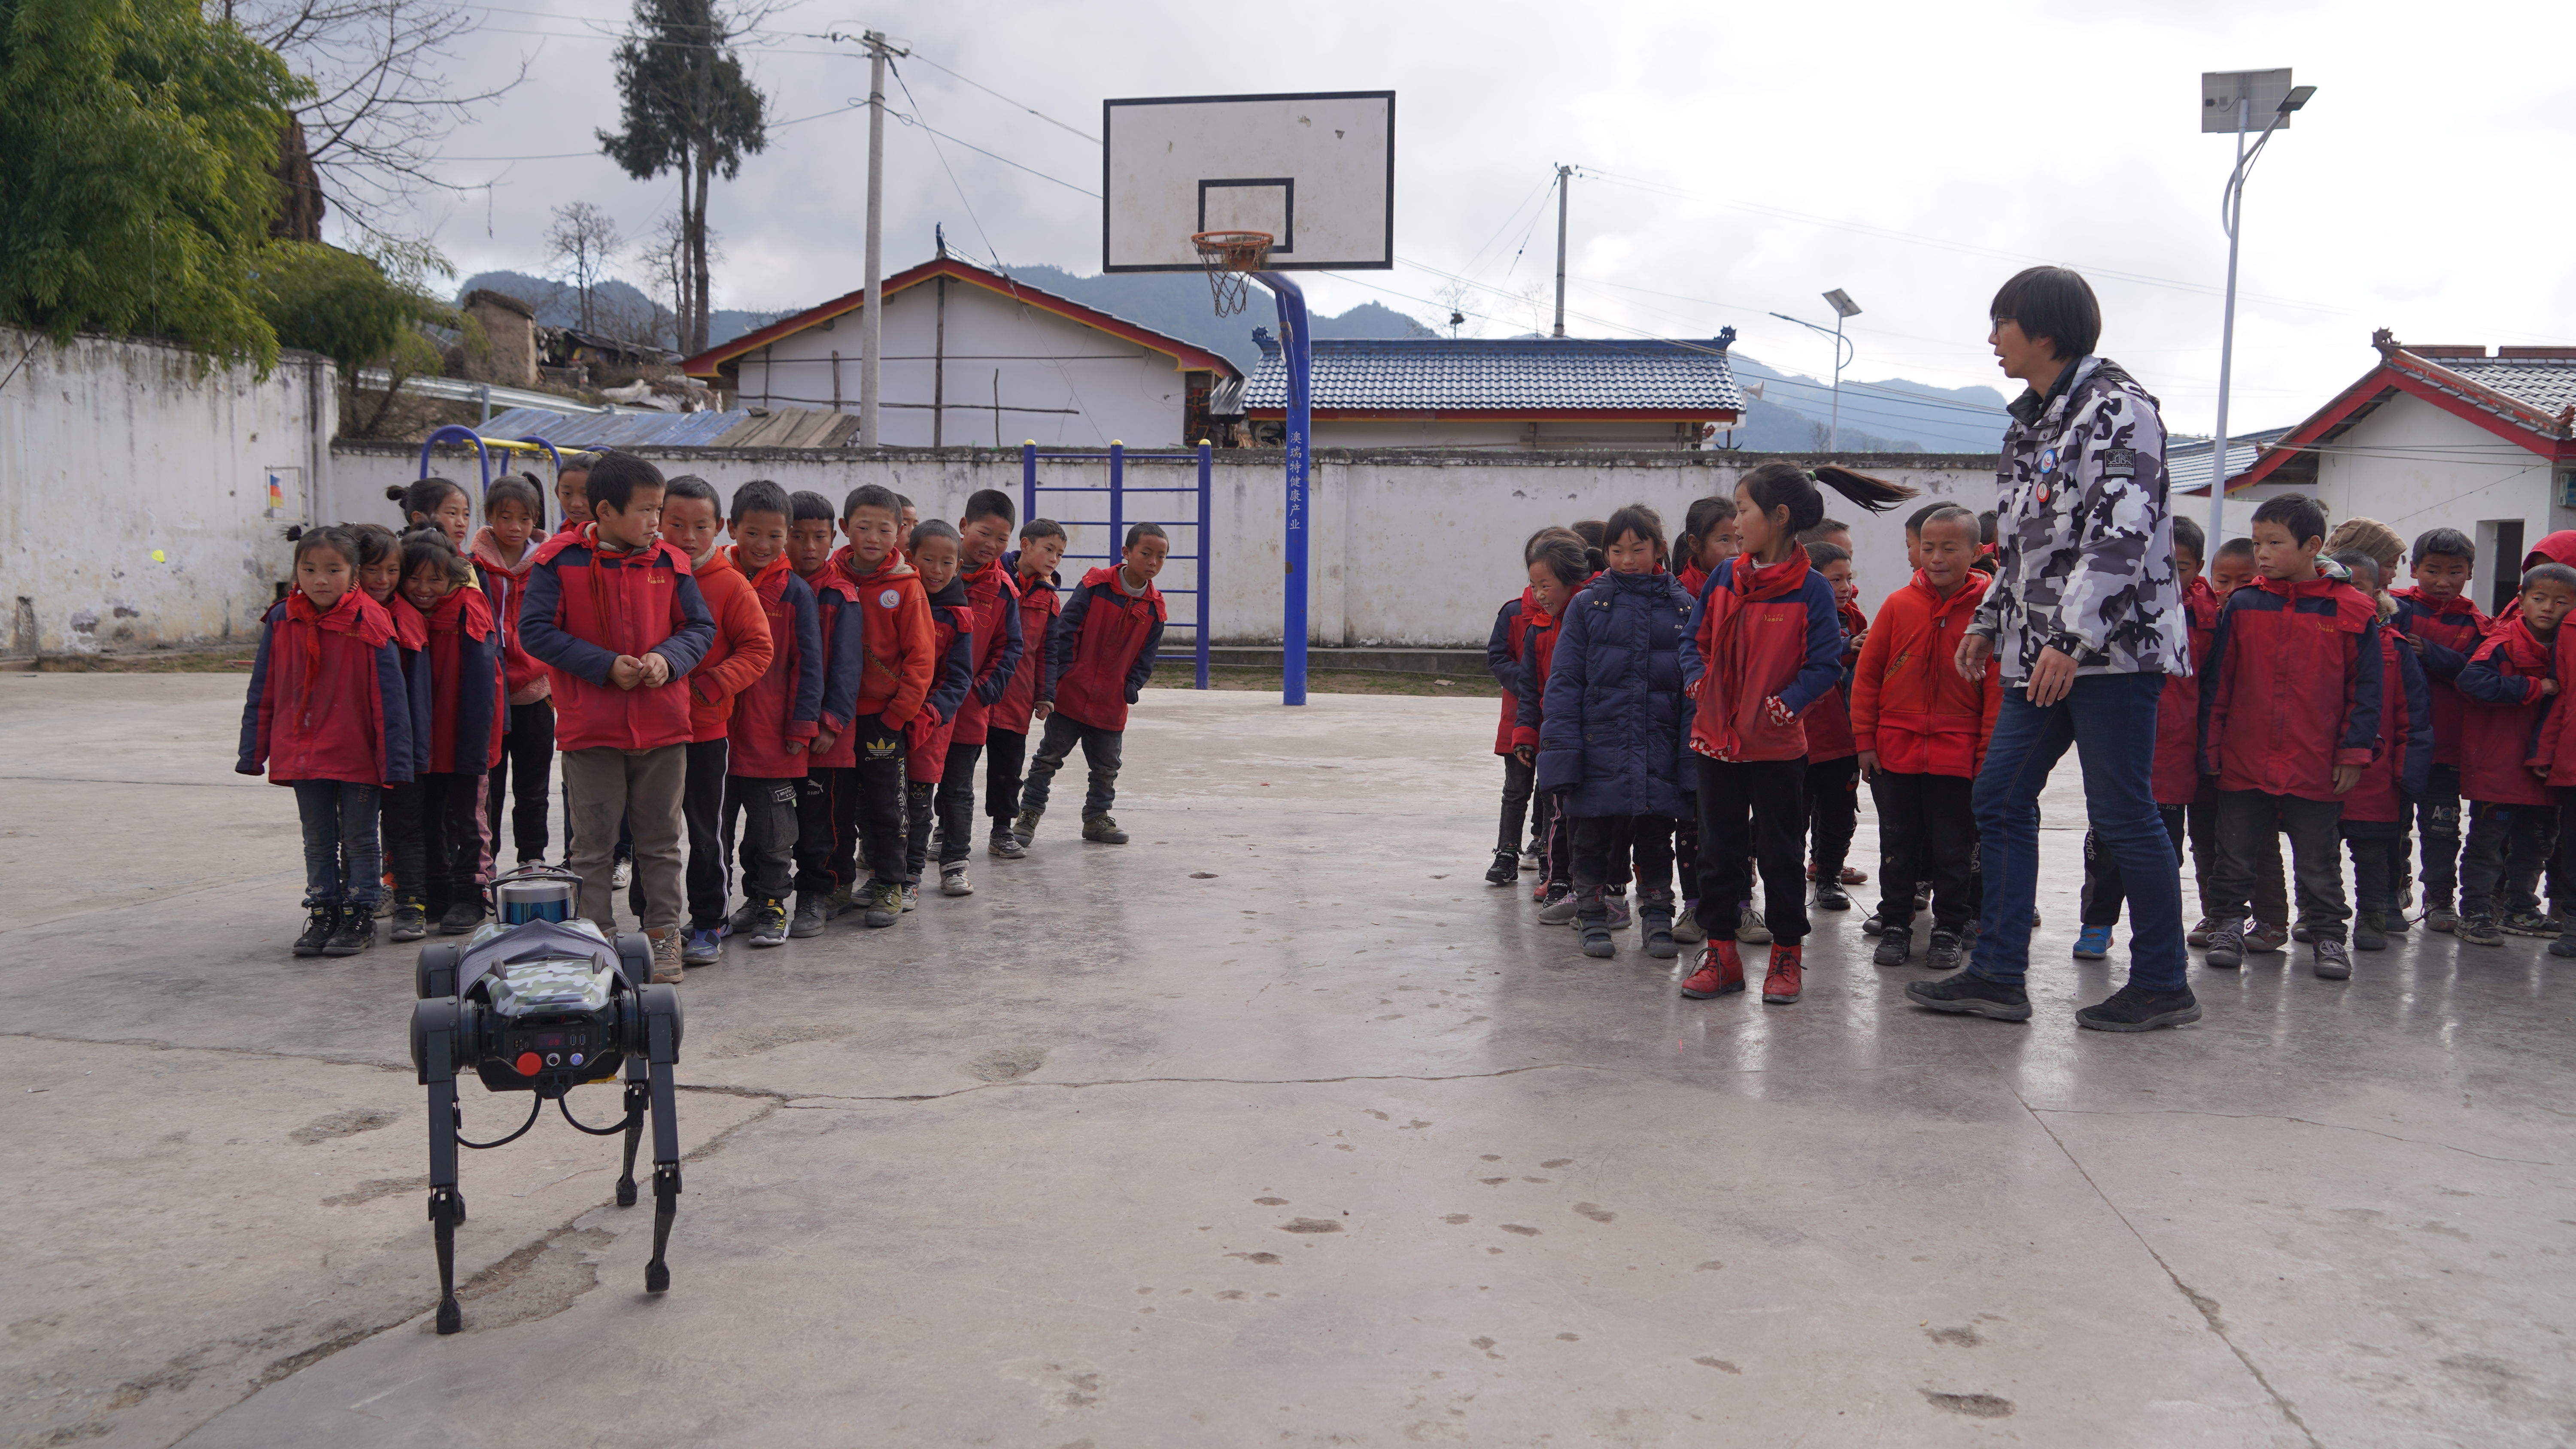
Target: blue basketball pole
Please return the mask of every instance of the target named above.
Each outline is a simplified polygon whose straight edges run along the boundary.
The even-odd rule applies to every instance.
[[[1253,276],[1273,292],[1277,306],[1287,378],[1286,428],[1284,441],[1286,481],[1284,551],[1283,662],[1283,705],[1301,706],[1306,703],[1308,624],[1308,488],[1311,421],[1310,374],[1311,351],[1307,312],[1302,290],[1285,274],[1263,271]]]

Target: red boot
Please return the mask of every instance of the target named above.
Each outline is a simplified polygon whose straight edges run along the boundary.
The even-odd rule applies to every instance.
[[[1747,989],[1737,943],[1733,940],[1712,938],[1706,944],[1700,966],[1681,986],[1681,994],[1692,999],[1706,999]]]
[[[1799,1000],[1802,991],[1803,969],[1801,945],[1773,945],[1770,950],[1762,1000],[1767,1004],[1791,1004]]]

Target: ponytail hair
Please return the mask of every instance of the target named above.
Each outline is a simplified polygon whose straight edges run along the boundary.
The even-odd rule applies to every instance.
[[[450,493],[471,501],[462,485],[442,477],[430,476],[419,479],[408,485],[389,485],[384,492],[388,500],[396,502],[402,508],[406,527],[416,518],[431,517]]]
[[[1773,459],[1760,464],[1741,478],[1739,486],[1766,515],[1774,508],[1786,507],[1788,514],[1785,532],[1794,535],[1815,527],[1824,518],[1824,503],[1818,485],[1829,487],[1859,507],[1873,513],[1885,511],[1918,494],[1914,488],[1836,465],[1820,465],[1812,469],[1787,460]]]
[[[1527,563],[1541,565],[1567,589],[1579,588],[1591,574],[1598,571],[1592,551],[1587,548],[1580,536],[1568,529],[1548,528],[1535,533],[1524,547]]]
[[[1590,572],[1597,573],[1606,568],[1606,524],[1601,520],[1580,520],[1570,526],[1570,531],[1578,537],[1586,549]]]

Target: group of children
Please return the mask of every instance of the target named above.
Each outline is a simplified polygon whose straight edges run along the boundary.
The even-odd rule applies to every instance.
[[[1823,516],[1822,485],[1875,512],[1897,505],[1911,490],[1848,470],[1770,461],[1748,472],[1732,496],[1698,499],[1672,546],[1655,511],[1640,504],[1528,539],[1526,588],[1498,611],[1487,655],[1505,695],[1494,750],[1505,762],[1501,825],[1487,880],[1502,886],[1533,870],[1540,921],[1576,925],[1586,955],[1611,957],[1617,932],[1638,921],[1648,956],[1706,942],[1682,994],[1701,999],[1746,989],[1739,944],[1769,945],[1763,1000],[1800,998],[1808,907],[1843,911],[1866,874],[1846,865],[1863,780],[1876,805],[1881,903],[1862,923],[1880,967],[1910,963],[1918,914],[1931,914],[1924,966],[1958,970],[1975,942],[1982,899],[1972,792],[2005,692],[1997,670],[1969,681],[1953,662],[1992,580],[1994,516],[1935,501],[1906,521],[1911,578],[1867,616],[1855,604],[1849,527]],[[2476,547],[2456,529],[2434,528],[2407,545],[2387,525],[2357,517],[2331,530],[2313,499],[2274,497],[2204,566],[2205,538],[2188,519],[2173,519],[2173,552],[2191,622],[2192,674],[2168,676],[2160,700],[2153,786],[2180,865],[2194,863],[2204,915],[2188,936],[2213,968],[2307,941],[2317,976],[2348,979],[2351,946],[2376,951],[2409,926],[2420,832],[2425,925],[2482,946],[2512,934],[2555,936],[2551,953],[2576,957],[2576,921],[2544,913],[2536,886],[2562,855],[2558,805],[2576,786],[2576,744],[2554,699],[2576,671],[2556,649],[2557,626],[2576,606],[2576,532],[2550,536],[2527,560],[2514,604],[2490,620],[2465,595]],[[2087,833],[2078,959],[2105,958],[2126,895],[2112,854]],[[2278,844],[2289,839],[2296,917]],[[2402,560],[2414,584],[2393,587]]]
[[[909,499],[875,484],[854,488],[840,504],[763,479],[739,484],[728,502],[702,477],[665,477],[641,457],[610,452],[567,457],[554,487],[563,522],[546,536],[543,487],[524,473],[490,483],[470,546],[473,501],[459,484],[433,477],[394,491],[409,526],[345,525],[297,531],[292,587],[267,615],[244,710],[238,769],[296,789],[305,850],[307,919],[295,955],[351,955],[370,947],[381,914],[396,941],[471,931],[481,922],[506,808],[519,864],[546,858],[552,763],[561,756],[569,868],[582,877],[581,913],[613,934],[619,889],[653,941],[655,981],[719,959],[728,934],[762,948],[813,935],[843,911],[885,928],[916,907],[934,841],[942,893],[967,896],[980,762],[993,859],[1025,856],[1059,772],[1078,744],[1089,769],[1082,838],[1115,845],[1128,840],[1110,814],[1128,711],[1151,673],[1167,611],[1155,585],[1169,542],[1153,523],[1129,529],[1119,562],[1061,586],[1066,530],[1047,518],[1018,524],[1009,494],[977,491],[957,522],[918,519]]]

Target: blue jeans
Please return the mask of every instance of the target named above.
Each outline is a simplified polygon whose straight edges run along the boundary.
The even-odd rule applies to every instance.
[[[2098,843],[2117,863],[2131,912],[2131,982],[2151,991],[2170,992],[2186,988],[2186,955],[2179,886],[2180,862],[2151,789],[2162,672],[2078,677],[2065,698],[2049,708],[2033,707],[2019,689],[2007,690],[1972,800],[1982,842],[1983,892],[1981,931],[1969,969],[1980,978],[2017,986],[2026,976],[2038,868],[2038,797],[2050,773],[2071,744],[2078,748],[2090,823]]]
[[[371,783],[300,779],[291,784],[299,807],[307,877],[304,906],[345,905],[372,911],[381,897],[383,869],[378,827],[381,787]]]

